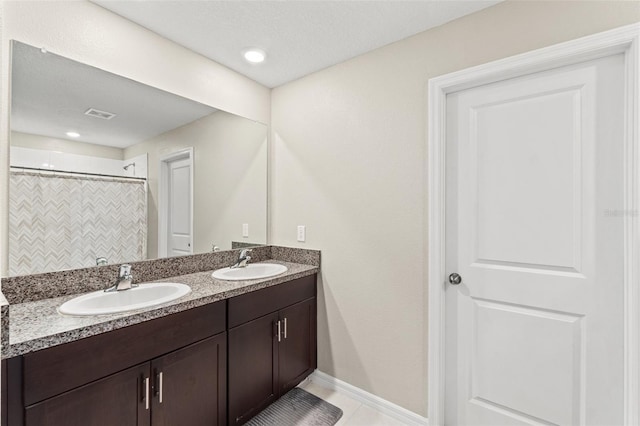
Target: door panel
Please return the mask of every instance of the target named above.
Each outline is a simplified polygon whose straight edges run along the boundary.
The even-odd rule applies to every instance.
[[[485,265],[502,266],[522,266],[545,269],[574,268],[580,245],[580,172],[580,152],[579,123],[580,91],[574,87],[562,91],[505,99],[485,105],[471,107],[470,148],[475,149],[469,159],[476,170],[477,182],[477,222],[474,227],[477,232],[474,260]],[[545,216],[554,220],[539,220]]]
[[[579,406],[582,346],[582,316],[572,315],[502,303],[474,300],[471,362],[477,364],[471,368],[471,402],[483,407],[509,409],[514,413],[528,413],[557,425],[569,425],[573,423],[572,414]],[[522,364],[513,360],[535,360],[535,363]],[[541,382],[544,386],[522,386]]]
[[[26,407],[25,414],[25,426],[101,426],[108,425],[131,426],[150,426],[150,410],[146,408],[145,395],[145,378],[149,378],[149,363],[131,368],[33,405]]]
[[[280,311],[280,320],[284,327],[279,350],[279,370],[280,396],[294,387],[303,379],[315,369],[316,361],[315,333],[316,329],[315,298],[298,303]],[[284,324],[286,319],[286,327]]]
[[[153,426],[169,426],[180,425],[199,426],[226,425],[226,376],[227,339],[226,333],[222,333],[171,353],[155,360],[150,364],[153,377],[152,419]]]
[[[278,344],[275,325],[278,320],[278,313],[273,313],[259,318],[229,330],[228,335],[228,351],[229,379],[228,383],[229,413],[229,425],[239,425],[244,423],[251,417],[267,406],[277,398],[278,392]]]
[[[447,357],[446,423],[454,425],[505,425],[528,424],[553,425],[622,425],[623,377],[623,153],[622,136],[623,64],[621,54],[458,92],[447,97],[447,269],[462,274],[462,285],[446,287]]]

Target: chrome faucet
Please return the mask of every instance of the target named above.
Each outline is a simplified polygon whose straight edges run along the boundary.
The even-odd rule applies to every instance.
[[[248,253],[249,253],[253,250],[251,249],[242,249],[240,253],[238,259],[238,261],[233,265],[229,268],[241,268],[246,267],[251,258]]]
[[[132,284],[133,276],[131,272],[131,265],[127,264],[121,264],[119,271],[119,276],[115,284],[104,291],[107,292],[127,290],[132,288],[137,287],[137,284]]]

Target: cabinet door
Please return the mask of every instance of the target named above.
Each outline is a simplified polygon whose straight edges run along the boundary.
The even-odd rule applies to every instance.
[[[152,413],[152,426],[173,426],[180,425],[199,426],[226,425],[226,332],[215,336],[173,352],[151,362],[153,382]]]
[[[232,329],[228,331],[229,341],[229,380],[228,384],[229,410],[229,425],[241,425],[276,399],[277,395],[277,367],[278,345],[276,325],[278,318],[278,313],[273,313],[259,318]]]
[[[149,362],[128,369],[27,407],[25,411],[25,426],[102,426],[107,425],[130,426],[150,426],[150,411],[147,407],[149,400],[147,396],[145,379],[149,379]]]
[[[280,319],[282,326],[282,336],[279,351],[279,390],[281,395],[294,387],[313,371],[316,367],[316,299],[314,298],[296,304],[280,311]]]

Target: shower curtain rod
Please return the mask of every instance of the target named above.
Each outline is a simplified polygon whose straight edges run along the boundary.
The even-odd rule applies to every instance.
[[[129,179],[146,181],[148,179],[141,177],[134,177],[113,175],[84,172],[65,171],[61,170],[26,167],[18,166],[10,166],[10,169],[18,169],[32,171],[39,171],[57,173],[73,174],[77,175],[94,176],[114,178],[123,179]]]

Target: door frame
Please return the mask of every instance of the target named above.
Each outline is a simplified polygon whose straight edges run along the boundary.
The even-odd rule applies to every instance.
[[[191,254],[193,254],[193,247],[194,199],[194,148],[190,147],[161,156],[159,161],[158,196],[158,257],[167,257],[168,243],[167,239],[168,223],[168,213],[167,215],[169,196],[169,163],[177,160],[188,159],[190,168],[190,243]]]
[[[624,55],[625,82],[624,139],[625,151],[624,190],[624,291],[625,302],[624,323],[624,369],[625,373],[624,396],[624,417],[626,425],[640,425],[640,409],[636,403],[640,398],[640,34],[640,23],[626,26],[540,49],[430,79],[428,83],[428,203],[427,212],[428,234],[427,277],[428,311],[428,419],[431,426],[444,425],[445,403],[445,275],[446,166],[445,152],[446,144],[446,99],[448,94],[515,77],[621,53]]]

